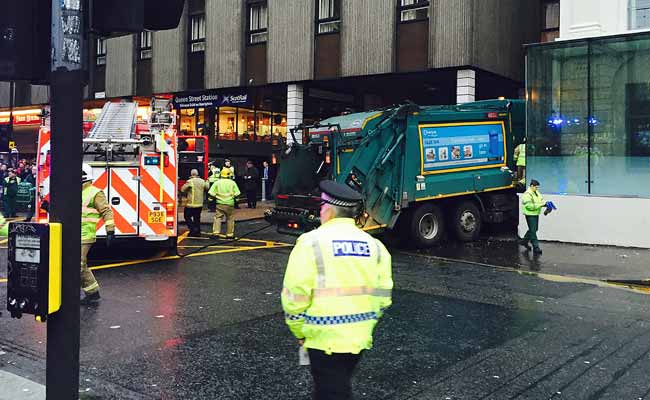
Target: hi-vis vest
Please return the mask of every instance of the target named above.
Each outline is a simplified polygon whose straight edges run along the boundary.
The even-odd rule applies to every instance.
[[[542,208],[545,204],[543,197],[539,191],[534,192],[529,188],[522,196],[523,214],[527,216],[539,216]]]
[[[8,236],[8,229],[9,223],[1,213],[0,214],[0,236],[4,237]]]
[[[215,198],[217,203],[218,204],[234,206],[235,202],[235,198],[241,194],[241,193],[235,181],[227,178],[221,178],[214,183],[210,189],[208,193],[210,196]]]
[[[324,224],[316,230],[302,235],[291,253],[285,275],[281,299],[287,324],[294,335],[300,339],[305,338],[305,347],[322,350],[328,353],[357,353],[372,346],[372,332],[383,311],[391,305],[391,293],[393,285],[391,273],[391,257],[381,242],[357,228],[353,219],[345,218],[336,218]]]
[[[91,185],[86,187],[82,191],[82,201],[81,224],[81,239],[82,243],[93,243],[96,239],[96,228],[100,218],[100,214],[94,207],[94,197],[101,191],[96,187]]]
[[[203,207],[204,191],[205,193],[206,183],[203,179],[196,177],[187,180],[190,188],[190,192],[186,206],[192,208],[199,208]]]
[[[516,163],[517,166],[526,166],[526,145],[527,144],[524,143],[517,145],[515,153]]]

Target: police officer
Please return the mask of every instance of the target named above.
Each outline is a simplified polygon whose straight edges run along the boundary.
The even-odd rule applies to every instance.
[[[212,235],[220,235],[222,219],[225,216],[227,229],[226,234],[226,238],[233,238],[235,225],[234,214],[234,206],[237,196],[241,193],[235,181],[231,179],[229,168],[223,168],[220,175],[220,179],[215,182],[209,190],[208,195],[216,199],[216,211],[214,217]]]
[[[219,178],[220,176],[220,168],[218,167],[214,164],[213,163],[210,167],[210,174],[208,178],[208,184],[210,188]],[[209,196],[208,197],[208,210],[212,212],[215,212],[216,208],[216,201],[213,197]]]
[[[190,172],[190,179],[185,183],[181,189],[181,192],[187,193],[188,199],[184,209],[184,218],[189,230],[189,236],[196,237],[200,237],[201,232],[200,228],[201,216],[205,191],[209,189],[209,184],[199,177],[198,169],[192,169]]]
[[[529,188],[522,196],[523,213],[527,222],[528,230],[523,238],[519,241],[520,245],[530,251],[529,241],[532,245],[534,254],[542,254],[537,235],[539,223],[539,217],[542,208],[547,206],[542,196],[538,190],[540,185],[539,181],[532,179]]]
[[[107,234],[106,243],[109,248],[114,237],[115,231],[115,225],[112,211],[104,193],[102,190],[92,185],[92,178],[89,166],[84,165],[82,171],[82,200],[81,223],[81,286],[86,296],[81,301],[81,305],[90,305],[95,304],[100,300],[99,285],[87,264],[87,256],[92,246],[96,240],[96,234],[97,224],[102,218]]]
[[[373,329],[386,308],[391,305],[391,292],[393,285],[391,269],[391,256],[382,243],[357,227],[354,218],[361,213],[362,201],[360,194],[347,186],[331,181],[324,181],[319,185],[322,192],[320,215],[322,225],[317,229],[300,236],[290,256],[285,274],[281,299],[286,322],[299,344],[308,350],[314,386],[314,399],[351,399],[351,377],[363,351],[371,348]]]

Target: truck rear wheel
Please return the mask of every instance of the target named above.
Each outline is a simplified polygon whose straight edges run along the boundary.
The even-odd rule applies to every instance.
[[[429,247],[439,242],[444,235],[445,229],[444,219],[441,211],[439,207],[433,204],[424,204],[419,207],[411,214],[410,225],[410,236],[417,247],[422,248]]]
[[[453,233],[460,241],[466,242],[476,240],[479,238],[482,227],[482,216],[478,208],[474,202],[470,201],[465,201],[453,208],[450,222]]]

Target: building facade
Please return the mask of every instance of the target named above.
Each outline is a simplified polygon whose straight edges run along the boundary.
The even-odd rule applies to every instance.
[[[540,35],[552,35],[558,28],[541,26],[543,0],[187,0],[180,26],[173,30],[138,34],[109,39],[96,38],[90,45],[92,54],[85,115],[89,125],[104,102],[127,98],[136,100],[146,106],[152,95],[172,95],[179,117],[179,128],[182,133],[209,136],[211,157],[268,158],[273,145],[292,138],[287,130],[301,123],[315,121],[345,112],[369,110],[409,100],[422,104],[451,104],[498,97],[520,97],[523,93],[524,67],[523,44],[540,41]],[[26,106],[47,104],[47,87],[17,84],[16,104]],[[0,107],[9,106],[5,88],[0,87]]]
[[[555,202],[560,211],[542,220],[541,239],[560,241],[650,248],[650,236],[647,232],[650,218],[650,71],[650,0],[561,0],[560,39],[554,43],[530,46],[527,53],[527,134],[527,176],[540,181],[547,198]]]

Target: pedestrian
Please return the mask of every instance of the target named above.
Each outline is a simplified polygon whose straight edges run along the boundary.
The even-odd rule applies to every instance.
[[[235,170],[234,166],[231,164],[231,160],[229,159],[225,159],[224,161],[224,165],[222,169],[228,169],[230,172],[230,179],[235,180],[236,182],[236,177]],[[236,198],[235,201],[234,208],[236,209],[240,209]]]
[[[529,188],[522,196],[523,213],[526,219],[528,230],[523,238],[519,242],[520,245],[530,251],[529,241],[532,245],[534,255],[535,254],[542,254],[537,235],[539,224],[539,217],[542,208],[546,206],[546,204],[539,190],[540,183],[536,180],[532,179]]]
[[[211,187],[208,194],[216,199],[216,209],[213,222],[212,235],[220,235],[221,229],[222,218],[226,218],[226,238],[234,238],[234,230],[235,226],[234,213],[234,206],[237,196],[240,195],[240,191],[235,181],[231,179],[229,168],[222,168],[220,175],[220,179],[215,182]]]
[[[203,206],[203,202],[205,193],[209,188],[209,184],[199,177],[198,169],[192,169],[190,172],[190,179],[181,187],[181,192],[187,194],[187,202],[184,209],[184,216],[189,232],[189,236],[194,237],[201,237],[201,232],[200,226],[201,220],[201,214]]]
[[[4,187],[5,209],[7,217],[16,217],[16,201],[18,190],[18,186],[22,180],[16,175],[16,170],[10,169],[7,176],[4,181],[5,182]]]
[[[514,159],[516,163],[517,171],[517,179],[518,183],[520,183],[522,187],[526,187],[525,186],[526,177],[525,179],[526,161],[526,141],[524,137],[523,142],[515,147],[514,154]]]
[[[91,248],[96,241],[96,235],[97,225],[100,219],[102,219],[107,233],[106,240],[107,247],[110,247],[115,235],[115,226],[113,214],[110,206],[103,191],[92,184],[92,173],[89,166],[84,165],[82,169],[82,198],[81,221],[81,287],[86,296],[81,300],[81,305],[96,305],[100,298],[99,289],[99,285],[92,272],[87,265],[87,256]]]
[[[244,184],[247,198],[248,208],[256,209],[257,199],[257,189],[259,185],[259,172],[257,168],[253,164],[252,160],[248,160],[246,164],[246,169],[244,175]]]
[[[24,222],[31,222],[32,219],[35,213],[36,201],[35,203],[36,197],[36,187],[37,173],[38,171],[36,166],[31,167],[31,175],[27,176],[26,181],[32,185],[30,189],[30,200],[28,206],[28,212]]]
[[[265,195],[263,200],[268,200],[272,199],[272,193],[271,193],[273,185],[273,181],[268,161],[263,161],[263,166],[262,177],[264,188]]]
[[[220,169],[214,164],[213,163],[210,167],[210,174],[208,178],[208,183],[210,188],[219,178],[220,176]],[[212,212],[215,212],[216,208],[216,200],[212,197],[208,195],[208,210]]]
[[[371,348],[373,331],[384,310],[391,305],[392,278],[391,256],[382,243],[357,227],[354,220],[362,211],[362,196],[349,187],[332,181],[322,181],[319,186],[322,191],[320,215],[322,226],[299,237],[290,255],[284,278],[281,300],[287,325],[301,347],[307,348],[314,385],[314,399],[333,399],[342,400],[351,398],[351,378],[363,352]]]

